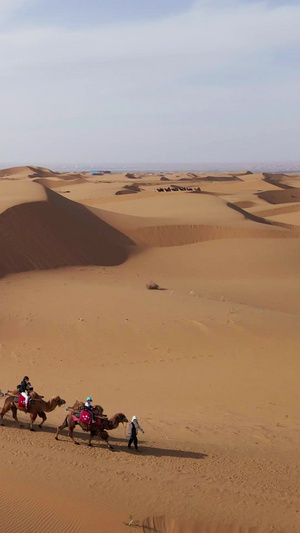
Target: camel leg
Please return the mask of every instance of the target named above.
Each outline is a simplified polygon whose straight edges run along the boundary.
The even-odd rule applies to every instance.
[[[39,428],[42,428],[42,426],[46,420],[47,418],[45,413],[44,412],[40,412],[39,414],[38,412],[38,416],[42,418],[42,422],[39,424]]]
[[[17,409],[15,405],[13,404],[12,403],[11,407],[13,419],[18,423],[20,427],[23,427],[23,424],[19,423],[17,416]]]
[[[74,443],[74,444],[78,445],[80,444],[76,441],[75,440],[73,436],[73,432],[76,424],[72,421],[74,420],[70,420],[68,416],[67,416],[64,421],[62,425],[57,428],[55,439],[58,440],[58,435],[62,429],[63,429],[68,426],[69,428],[68,436],[71,438]]]
[[[3,419],[4,416],[8,410],[9,409],[5,410],[4,408],[5,407],[3,407],[0,414],[1,426],[4,426]]]
[[[8,400],[7,402],[6,400],[2,408],[0,415],[1,424],[2,426],[4,425],[3,420],[4,415],[11,409],[13,404]],[[14,418],[16,419],[15,416]]]
[[[2,409],[0,414],[1,426],[4,426],[3,419],[4,416],[8,410],[7,408],[5,411],[5,405]]]
[[[105,441],[110,450],[114,450],[113,446],[108,442],[109,435],[108,434],[105,430],[104,430],[99,433],[100,438]]]
[[[75,427],[75,423],[74,425],[70,425],[69,423],[69,431],[68,436],[71,438],[75,445],[79,445],[79,443],[75,440],[73,436],[73,432]]]
[[[88,446],[93,446],[91,442],[93,437],[95,436],[96,432],[91,430],[90,433]]]
[[[29,426],[30,431],[35,431],[34,427],[33,429],[33,424],[37,417],[37,413],[33,414],[35,413],[32,413],[30,414],[31,422]]]
[[[58,436],[60,432],[61,431],[66,427],[68,426],[68,417],[65,417],[63,424],[57,428],[56,436],[55,437],[56,440],[60,440],[58,438]]]

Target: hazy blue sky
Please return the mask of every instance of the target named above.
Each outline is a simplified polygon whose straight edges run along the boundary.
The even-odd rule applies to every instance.
[[[239,161],[299,161],[300,108],[299,104],[300,84],[300,0],[27,0],[0,0],[0,111],[1,115],[0,162],[43,164],[104,162],[123,163]]]

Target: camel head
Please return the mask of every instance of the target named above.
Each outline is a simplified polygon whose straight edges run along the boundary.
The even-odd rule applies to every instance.
[[[123,413],[118,413],[116,416],[116,417],[119,422],[120,423],[125,424],[123,423],[128,423],[128,419],[126,417]]]
[[[60,407],[61,406],[65,404],[66,402],[66,401],[62,399],[58,396],[57,396],[53,398],[53,400],[56,404],[56,405]]]

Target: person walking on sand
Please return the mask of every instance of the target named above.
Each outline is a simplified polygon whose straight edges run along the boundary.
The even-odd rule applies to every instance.
[[[138,421],[137,416],[133,416],[129,426],[128,439],[129,437],[128,448],[131,448],[132,441],[134,444],[135,450],[138,450],[138,440],[137,435],[139,430],[143,433],[145,433],[143,429],[139,424]]]

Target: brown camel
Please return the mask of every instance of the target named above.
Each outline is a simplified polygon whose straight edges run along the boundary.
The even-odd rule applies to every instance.
[[[39,427],[41,428],[43,424],[47,418],[45,412],[49,412],[53,411],[56,407],[65,404],[66,402],[58,396],[53,398],[47,402],[41,399],[36,399],[32,401],[29,405],[27,410],[18,406],[18,398],[13,395],[9,396],[5,399],[5,402],[0,414],[1,425],[3,425],[3,418],[6,413],[11,409],[14,420],[19,423],[17,416],[17,410],[30,413],[30,419],[31,417],[30,430],[34,431],[33,427],[33,423],[38,415],[43,419]]]
[[[66,417],[62,425],[57,428],[55,439],[59,441],[58,436],[61,430],[68,426],[69,431],[68,435],[73,441],[76,445],[80,444],[73,438],[73,432],[76,425],[79,424],[81,428],[85,431],[90,432],[89,442],[88,445],[92,447],[91,441],[94,436],[99,436],[101,440],[105,441],[110,449],[113,450],[113,447],[109,444],[108,440],[109,436],[106,430],[112,430],[118,427],[120,423],[127,423],[128,421],[126,417],[123,413],[117,413],[111,419],[102,418],[101,425],[93,424],[87,424],[81,421],[74,420],[74,416],[75,412],[71,411]]]

